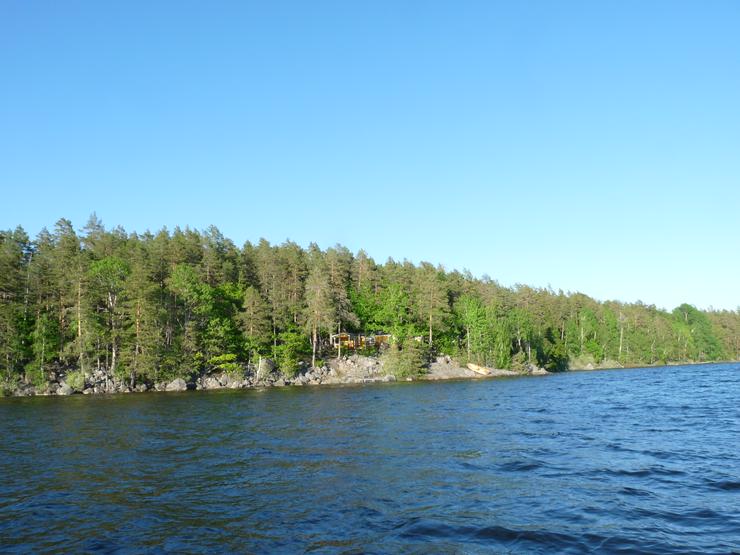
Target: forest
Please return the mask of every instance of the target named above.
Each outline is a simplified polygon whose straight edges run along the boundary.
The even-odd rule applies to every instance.
[[[421,369],[432,356],[444,353],[458,360],[499,368],[519,369],[533,364],[556,372],[587,363],[618,366],[740,359],[740,309],[703,311],[685,303],[670,312],[643,303],[599,302],[583,294],[517,285],[508,288],[485,276],[481,278],[424,262],[418,264],[390,259],[379,264],[361,250],[356,254],[339,245],[323,250],[313,243],[304,248],[290,240],[275,246],[264,239],[238,247],[214,226],[202,231],[187,228],[137,234],[118,227],[107,230],[95,215],[77,232],[69,220],[60,219],[50,231],[43,229],[33,241],[22,228],[0,232],[0,380],[41,384],[54,373],[103,371],[113,377],[133,383],[193,376],[217,369],[243,369],[260,357],[271,358],[285,375],[293,375],[302,363],[317,365],[337,353],[328,341],[330,334],[340,331],[392,334],[391,356]]]

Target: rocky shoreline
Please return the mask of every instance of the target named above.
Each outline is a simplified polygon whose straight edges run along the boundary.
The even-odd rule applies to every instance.
[[[112,378],[100,369],[85,376],[84,384],[75,388],[62,375],[52,382],[39,386],[21,383],[3,393],[7,396],[39,396],[84,394],[89,395],[139,393],[151,391],[162,392],[180,392],[190,390],[246,389],[272,387],[369,384],[402,381],[415,381],[493,378],[549,374],[543,369],[532,367],[523,372],[477,367],[473,365],[464,368],[448,356],[440,356],[417,377],[399,378],[385,371],[379,358],[355,355],[327,360],[325,365],[317,368],[304,365],[295,376],[287,377],[280,373],[270,359],[261,359],[260,364],[239,373],[227,372],[212,372],[187,381],[183,378],[149,383],[138,383],[132,388],[128,381]]]

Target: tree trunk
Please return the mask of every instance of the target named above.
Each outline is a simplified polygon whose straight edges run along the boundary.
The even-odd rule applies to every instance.
[[[317,327],[314,325],[312,329],[312,362],[311,367],[315,367],[316,360],[317,340]]]
[[[114,376],[117,360],[117,342],[115,322],[115,312],[116,298],[115,294],[109,293],[110,318],[111,334],[111,359],[110,374]]]
[[[273,360],[277,359],[276,355],[277,351],[277,342],[276,323],[274,317],[273,318],[272,322],[273,334]]]
[[[77,307],[77,331],[79,351],[79,364],[80,370],[84,372],[84,358],[82,340],[82,330],[81,307],[81,278],[78,282]]]
[[[430,310],[429,321],[429,345],[431,349],[433,336],[432,335],[432,325],[433,319],[431,311]]]
[[[136,341],[135,343],[134,358],[130,378],[130,386],[133,390],[135,383],[135,378],[138,371],[138,360],[140,352],[140,328],[141,306],[140,300],[137,304],[135,326]]]
[[[470,330],[469,326],[466,326],[466,330],[467,348],[467,357],[468,361],[470,361],[471,353]]]

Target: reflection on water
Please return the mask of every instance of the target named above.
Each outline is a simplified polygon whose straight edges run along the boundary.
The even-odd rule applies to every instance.
[[[126,395],[107,397],[0,399],[0,543],[3,550],[60,552],[149,550],[181,552],[248,551],[426,552],[557,551],[729,552],[740,547],[740,368],[737,364],[607,371],[491,381],[398,384],[351,387]]]

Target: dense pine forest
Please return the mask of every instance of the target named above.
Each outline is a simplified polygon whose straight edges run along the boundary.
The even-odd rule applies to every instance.
[[[215,369],[243,368],[260,357],[272,358],[285,375],[293,374],[302,363],[320,364],[322,358],[336,355],[327,338],[336,331],[389,333],[394,337],[390,355],[421,367],[433,354],[448,354],[460,361],[516,370],[531,364],[558,371],[575,364],[632,365],[740,359],[740,311],[702,311],[686,303],[668,312],[641,303],[599,302],[585,295],[524,286],[504,287],[487,277],[479,278],[423,262],[419,265],[390,259],[379,264],[362,251],[355,254],[340,245],[322,251],[315,243],[304,248],[290,241],[275,246],[264,240],[238,247],[212,226],[203,232],[185,228],[140,234],[106,228],[94,215],[79,233],[67,219],[58,220],[52,231],[44,230],[32,241],[22,228],[0,232],[0,378],[5,382],[42,383],[58,371],[99,372],[133,383],[192,376]]]

